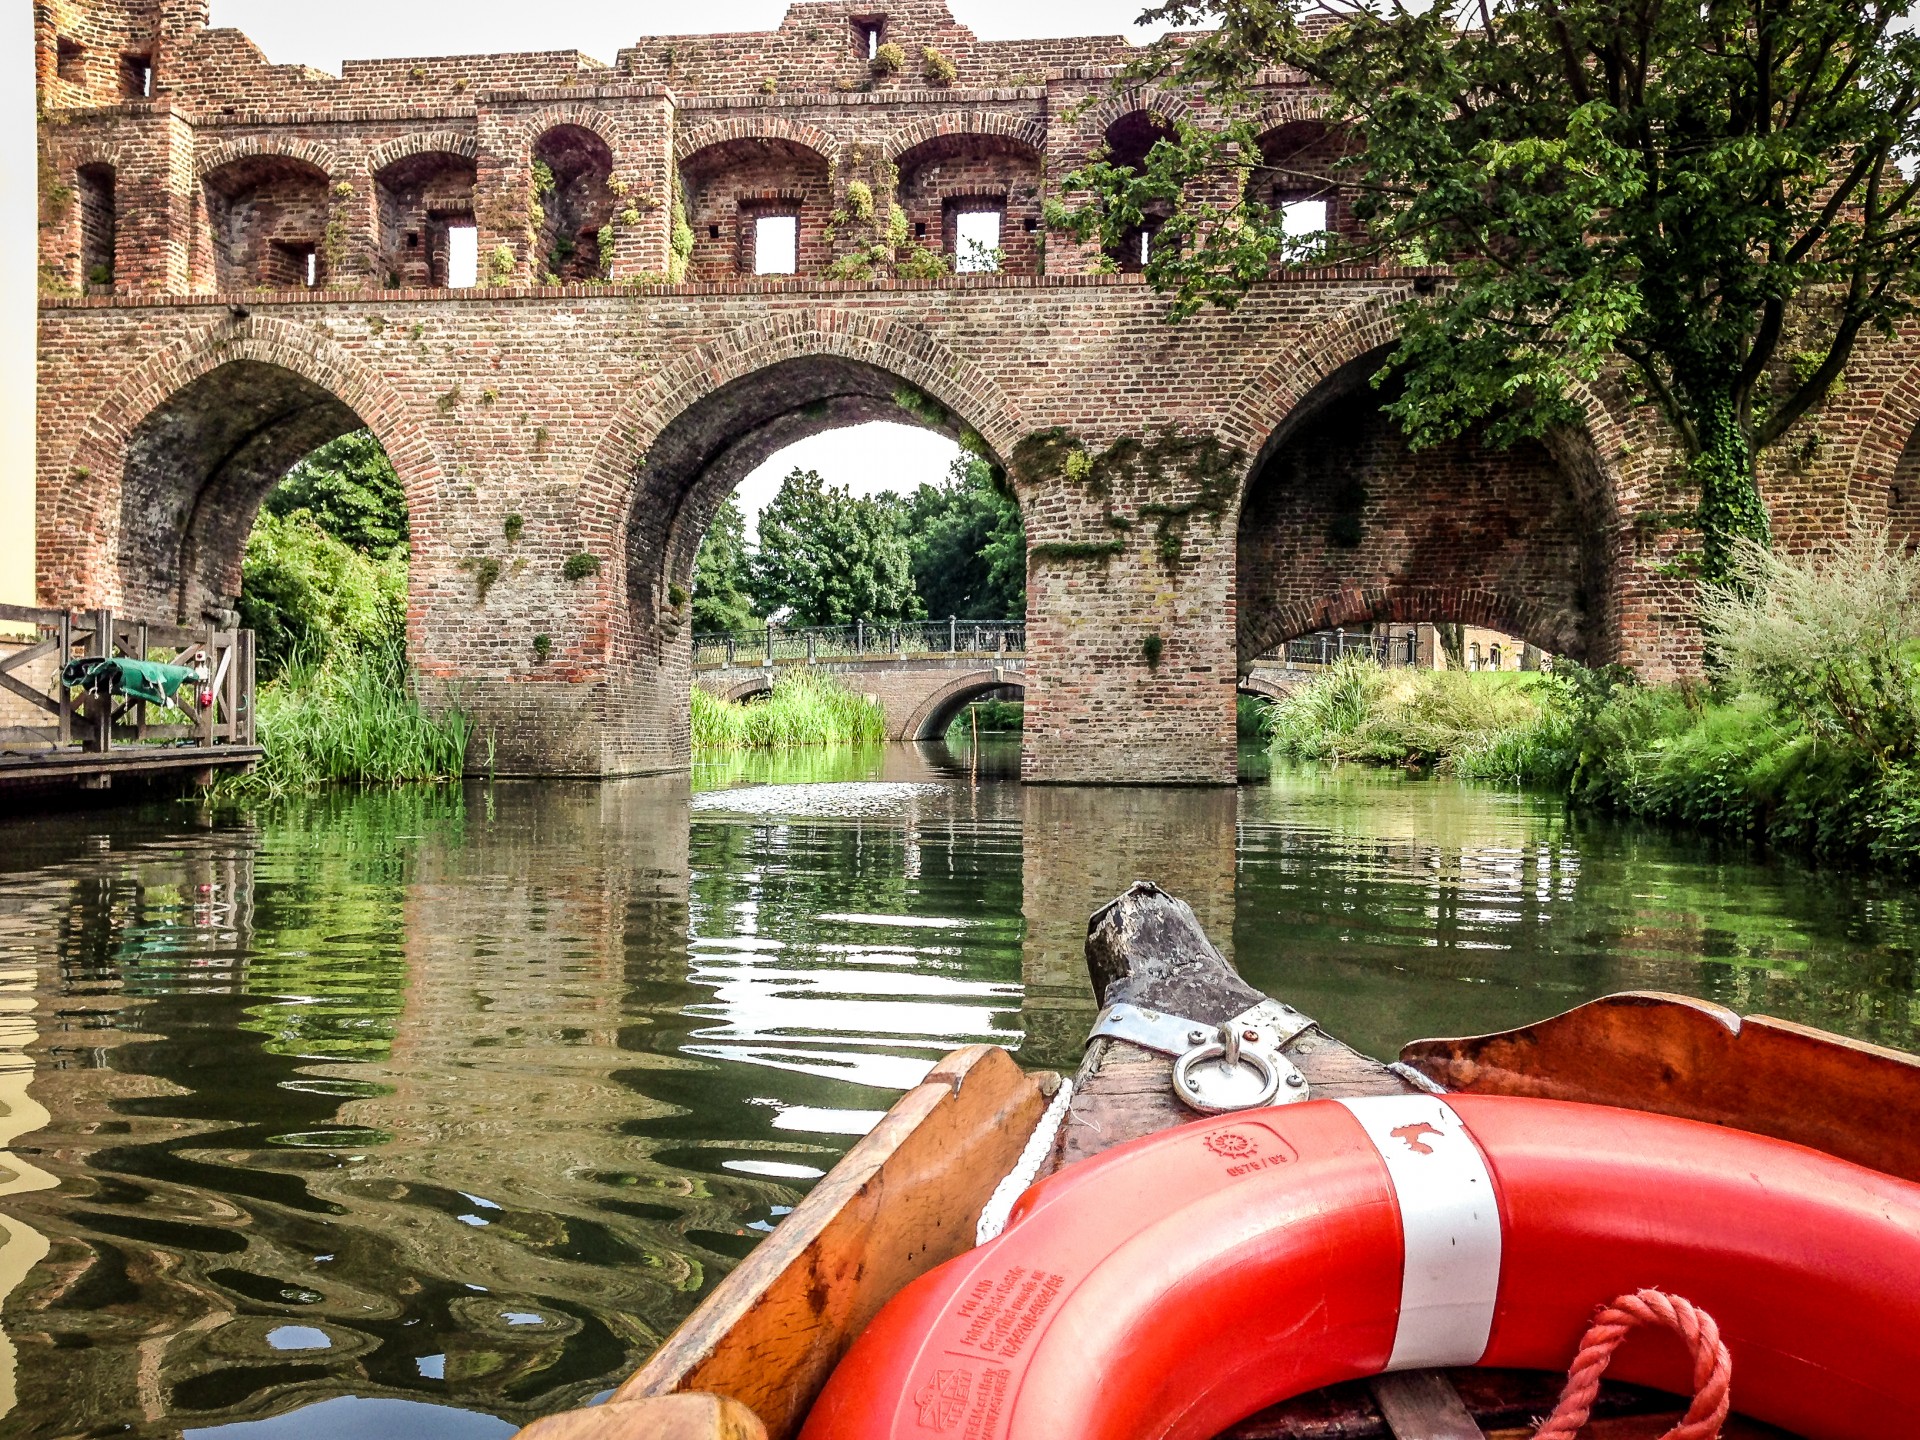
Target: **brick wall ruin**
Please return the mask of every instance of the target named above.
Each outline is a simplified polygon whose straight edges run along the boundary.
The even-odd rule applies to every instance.
[[[1142,154],[1185,102],[1114,89],[1124,41],[979,42],[935,0],[864,7],[804,0],[764,35],[651,38],[606,65],[570,52],[348,63],[340,76],[267,62],[243,35],[207,28],[205,0],[42,1],[36,9],[44,123],[40,578],[44,600],[189,618],[232,604],[245,539],[265,492],[314,445],[363,425],[380,437],[406,485],[414,528],[410,644],[431,691],[474,712],[498,772],[605,774],[676,768],[687,761],[688,592],[697,544],[720,501],[755,464],[819,429],[890,418],[976,441],[1013,473],[1031,536],[1026,772],[1032,780],[1224,782],[1234,774],[1234,690],[1252,656],[1295,633],[1382,620],[1485,623],[1557,651],[1671,675],[1697,668],[1680,471],[1662,427],[1607,384],[1584,396],[1585,422],[1533,448],[1406,450],[1367,381],[1421,272],[1332,267],[1277,276],[1237,309],[1166,324],[1166,305],[1133,274],[1152,229],[1105,257],[1045,228],[1044,203],[1090,154]],[[1855,516],[1920,527],[1920,335],[1905,333],[1864,349],[1806,443],[1785,450],[1764,479],[1784,542],[1817,547]],[[1274,76],[1258,184],[1271,202],[1323,201],[1335,229],[1354,223],[1341,193],[1309,193],[1293,172],[1336,163],[1347,143],[1319,122],[1310,90]],[[981,213],[999,217],[998,273],[892,279],[878,242],[955,265]],[[757,277],[759,219],[796,219],[795,276]],[[447,289],[455,236],[479,256],[476,288]]]

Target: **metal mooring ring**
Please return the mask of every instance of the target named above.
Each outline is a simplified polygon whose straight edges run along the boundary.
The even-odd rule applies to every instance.
[[[1281,1085],[1281,1070],[1265,1052],[1250,1046],[1239,1047],[1237,1056],[1229,1058],[1227,1046],[1216,1040],[1197,1045],[1180,1056],[1173,1069],[1173,1085],[1176,1093],[1185,1104],[1202,1114],[1222,1114],[1274,1104]],[[1197,1066],[1217,1061],[1226,1062],[1234,1067],[1256,1071],[1261,1082],[1257,1091],[1234,1088],[1234,1093],[1209,1093],[1203,1080],[1197,1080],[1193,1073]]]

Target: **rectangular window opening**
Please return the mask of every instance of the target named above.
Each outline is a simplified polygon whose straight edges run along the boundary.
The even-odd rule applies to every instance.
[[[151,98],[152,64],[150,56],[135,54],[122,56],[122,93],[129,98]]]
[[[66,36],[59,36],[56,41],[56,55],[57,73],[61,79],[72,83],[81,84],[85,81],[85,65],[86,49],[80,43]]]
[[[955,218],[955,273],[997,273],[1001,267],[1001,252],[1002,213],[997,210],[960,211]]]
[[[319,263],[317,250],[309,250],[305,257],[305,283],[308,288],[317,288],[319,280]]]
[[[1326,198],[1294,199],[1281,199],[1279,206],[1281,213],[1283,235],[1290,239],[1309,239],[1323,234],[1330,229],[1330,203]]]
[[[453,289],[473,288],[479,284],[479,267],[478,232],[475,224],[454,222],[448,225],[447,286]]]
[[[875,17],[860,17],[853,20],[856,48],[856,52],[863,59],[871,61],[877,58],[880,46],[884,43],[885,16]]]
[[[764,215],[756,218],[754,224],[754,273],[759,276],[796,274],[798,269],[798,217],[793,215]]]

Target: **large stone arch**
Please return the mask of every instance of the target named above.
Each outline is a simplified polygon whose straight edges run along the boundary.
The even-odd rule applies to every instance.
[[[1026,428],[1019,412],[993,377],[910,322],[896,318],[823,309],[776,314],[693,350],[668,365],[631,399],[603,437],[582,481],[580,532],[602,563],[591,607],[593,631],[604,638],[606,664],[627,716],[676,764],[689,758],[688,693],[692,678],[690,592],[695,555],[720,503],[752,468],[788,445],[819,431],[882,419],[922,424],[957,436],[972,433],[990,452],[1006,455]]]
[[[1851,456],[1846,489],[1847,521],[1890,522],[1903,531],[1920,531],[1920,468],[1916,463],[1920,458],[1920,360],[1915,360],[1893,383],[1886,385],[1862,429]],[[1895,493],[1911,489],[1913,494]]]
[[[613,538],[625,526],[638,493],[639,479],[650,449],[673,420],[728,385],[787,361],[835,356],[889,373],[935,400],[974,431],[993,454],[1007,456],[1027,428],[1016,405],[990,373],[912,323],[894,318],[823,309],[782,313],[743,327],[677,358],[625,404],[597,446],[584,478],[581,502],[589,533]],[[609,584],[620,566],[610,554],[605,571]]]
[[[960,712],[975,699],[1002,689],[1018,689],[1024,694],[1026,690],[1025,672],[1001,667],[984,667],[978,670],[956,675],[927,696],[910,714],[899,729],[898,738],[907,741],[931,741],[941,739]]]
[[[1312,600],[1279,607],[1262,629],[1266,642],[1255,654],[1263,654],[1288,641],[1316,632],[1378,624],[1459,624],[1493,630],[1516,637],[1551,654],[1579,656],[1585,651],[1585,637],[1567,626],[1565,617],[1537,601],[1490,585],[1400,585],[1346,586]]]
[[[434,154],[453,155],[477,164],[479,157],[478,139],[473,134],[450,130],[435,130],[410,133],[385,142],[371,150],[367,160],[367,172],[376,176],[399,162],[419,155]]]
[[[317,435],[316,444],[364,425],[380,440],[401,479],[419,534],[430,537],[439,481],[439,462],[398,394],[376,371],[348,355],[318,328],[270,317],[252,316],[205,326],[144,363],[115,386],[113,396],[88,418],[68,452],[47,457],[39,505],[41,590],[55,604],[132,606],[151,619],[195,618],[200,600],[234,591],[211,584],[209,576],[237,577],[239,553],[205,554],[200,524],[219,520],[242,549],[260,500],[278,477],[266,473],[285,450]],[[197,453],[193,417],[171,415],[168,407],[220,373],[247,376],[247,395],[256,413],[238,416],[212,440],[219,453]],[[171,425],[163,474],[128,475],[138,442]],[[167,570],[168,535],[143,535],[128,519],[142,515],[173,516],[179,528],[171,537],[171,571]],[[216,506],[228,514],[202,515],[220,485]],[[171,594],[173,615],[154,609]],[[155,573],[129,574],[130,567],[150,565]],[[198,454],[198,467],[181,462]]]
[[[1044,156],[1047,148],[1047,131],[1040,123],[1020,116],[970,110],[954,114],[926,116],[896,128],[887,138],[886,151],[889,161],[897,165],[909,151],[932,140],[963,136],[986,136],[1016,142],[1029,148],[1038,156]]]
[[[1221,438],[1252,457],[1226,513],[1235,533],[1240,668],[1288,639],[1320,629],[1389,621],[1459,622],[1504,630],[1552,652],[1582,658],[1604,656],[1613,646],[1613,591],[1631,544],[1615,460],[1632,449],[1620,423],[1591,388],[1575,394],[1584,423],[1507,453],[1458,442],[1399,462],[1415,472],[1455,463],[1481,479],[1453,500],[1395,492],[1380,506],[1357,469],[1348,481],[1361,496],[1354,513],[1377,517],[1352,546],[1329,525],[1323,532],[1297,528],[1291,594],[1267,594],[1279,572],[1266,565],[1249,527],[1318,525],[1327,519],[1302,500],[1290,519],[1275,497],[1294,480],[1276,477],[1262,492],[1262,512],[1249,514],[1254,492],[1277,463],[1292,463],[1298,444],[1326,446],[1313,430],[1339,407],[1368,412],[1341,432],[1357,448],[1380,443],[1375,408],[1365,402],[1371,377],[1399,339],[1396,306],[1412,293],[1409,288],[1368,299],[1315,326],[1311,337],[1276,337],[1279,359],[1240,391],[1222,418]],[[1309,552],[1328,574],[1310,579],[1302,560]],[[1482,493],[1493,480],[1510,487],[1497,494]]]
[[[333,149],[318,142],[283,134],[266,134],[246,137],[195,151],[195,174],[202,179],[238,161],[257,158],[285,158],[300,161],[313,167],[331,179],[342,173],[339,157]]]
[[[779,140],[811,149],[833,166],[839,166],[843,157],[843,144],[827,131],[813,125],[772,115],[753,114],[704,124],[680,131],[675,135],[674,154],[675,165],[682,165],[699,152],[719,145],[742,141]]]

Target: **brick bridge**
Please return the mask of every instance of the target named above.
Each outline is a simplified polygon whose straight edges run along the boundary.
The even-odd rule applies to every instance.
[[[263,495],[315,445],[364,425],[380,438],[405,484],[414,532],[408,635],[429,696],[475,714],[502,773],[615,774],[675,769],[688,763],[689,593],[699,539],[737,481],[786,445],[824,429],[883,418],[926,426],[978,445],[1009,470],[1030,534],[1025,774],[1033,781],[1227,782],[1234,774],[1234,696],[1257,656],[1300,633],[1385,619],[1486,624],[1559,654],[1673,674],[1698,665],[1689,587],[1671,562],[1689,548],[1680,471],[1662,428],[1607,383],[1583,397],[1584,420],[1541,444],[1494,452],[1473,439],[1410,455],[1367,380],[1394,335],[1390,307],[1434,280],[1417,271],[1326,269],[1278,276],[1237,309],[1170,325],[1130,246],[1105,258],[1046,230],[1048,188],[1098,147],[1138,157],[1185,101],[1113,91],[1121,40],[980,43],[935,0],[794,4],[777,32],[649,40],[607,65],[570,53],[349,63],[340,77],[266,62],[241,34],[205,28],[205,0],[47,0],[36,7],[44,126],[39,519],[42,602],[192,620],[233,605],[243,545]],[[1920,338],[1906,332],[1863,351],[1843,388],[1764,479],[1786,544],[1816,546],[1855,515],[1912,529],[1920,511]],[[1270,159],[1335,147],[1306,88],[1275,78],[1264,119]],[[999,234],[999,272],[904,280],[961,253],[961,235]],[[447,289],[462,247],[479,256],[480,286]],[[1336,195],[1327,223],[1353,223]]]

